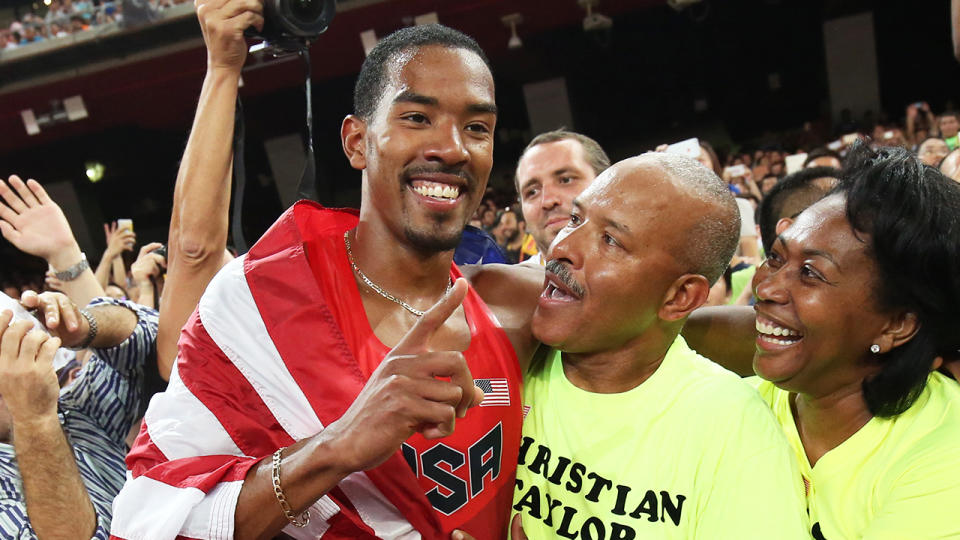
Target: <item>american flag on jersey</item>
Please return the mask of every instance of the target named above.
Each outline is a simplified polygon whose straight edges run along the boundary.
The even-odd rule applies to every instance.
[[[510,398],[508,381],[504,378],[496,378],[492,379],[474,379],[475,386],[483,390],[485,395],[484,399],[480,404],[481,407],[490,406],[510,406]]]

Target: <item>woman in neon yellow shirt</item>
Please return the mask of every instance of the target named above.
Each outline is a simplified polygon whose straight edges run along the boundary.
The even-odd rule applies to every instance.
[[[910,539],[960,537],[960,520],[955,516],[960,495],[960,385],[935,371],[942,355],[960,349],[960,186],[898,147],[874,151],[861,145],[853,150],[841,182],[835,192],[804,211],[794,221],[784,220],[777,226],[778,239],[754,278],[758,334],[754,370],[764,381],[757,387],[773,409],[797,456],[806,489],[811,533],[817,539]]]

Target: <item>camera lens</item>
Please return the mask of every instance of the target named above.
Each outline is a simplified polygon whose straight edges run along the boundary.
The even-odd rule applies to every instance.
[[[288,0],[288,4],[291,15],[297,20],[306,23],[314,23],[322,13],[324,8],[324,4],[322,0]]]

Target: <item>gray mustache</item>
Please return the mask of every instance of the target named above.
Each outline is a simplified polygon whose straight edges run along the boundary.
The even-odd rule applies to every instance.
[[[562,283],[579,297],[584,296],[584,289],[572,276],[567,267],[567,266],[555,259],[551,259],[545,265],[545,270],[555,275]]]

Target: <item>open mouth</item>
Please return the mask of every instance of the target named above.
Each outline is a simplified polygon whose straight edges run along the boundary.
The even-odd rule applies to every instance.
[[[756,329],[758,333],[758,340],[764,343],[781,346],[787,346],[794,345],[803,338],[803,334],[796,330],[780,324],[758,314],[756,321]]]
[[[582,296],[566,285],[554,274],[547,272],[544,290],[541,294],[541,298],[562,302],[570,302],[579,301]]]
[[[453,185],[423,180],[412,180],[411,187],[414,192],[426,198],[444,202],[456,200],[460,194],[460,187]]]

